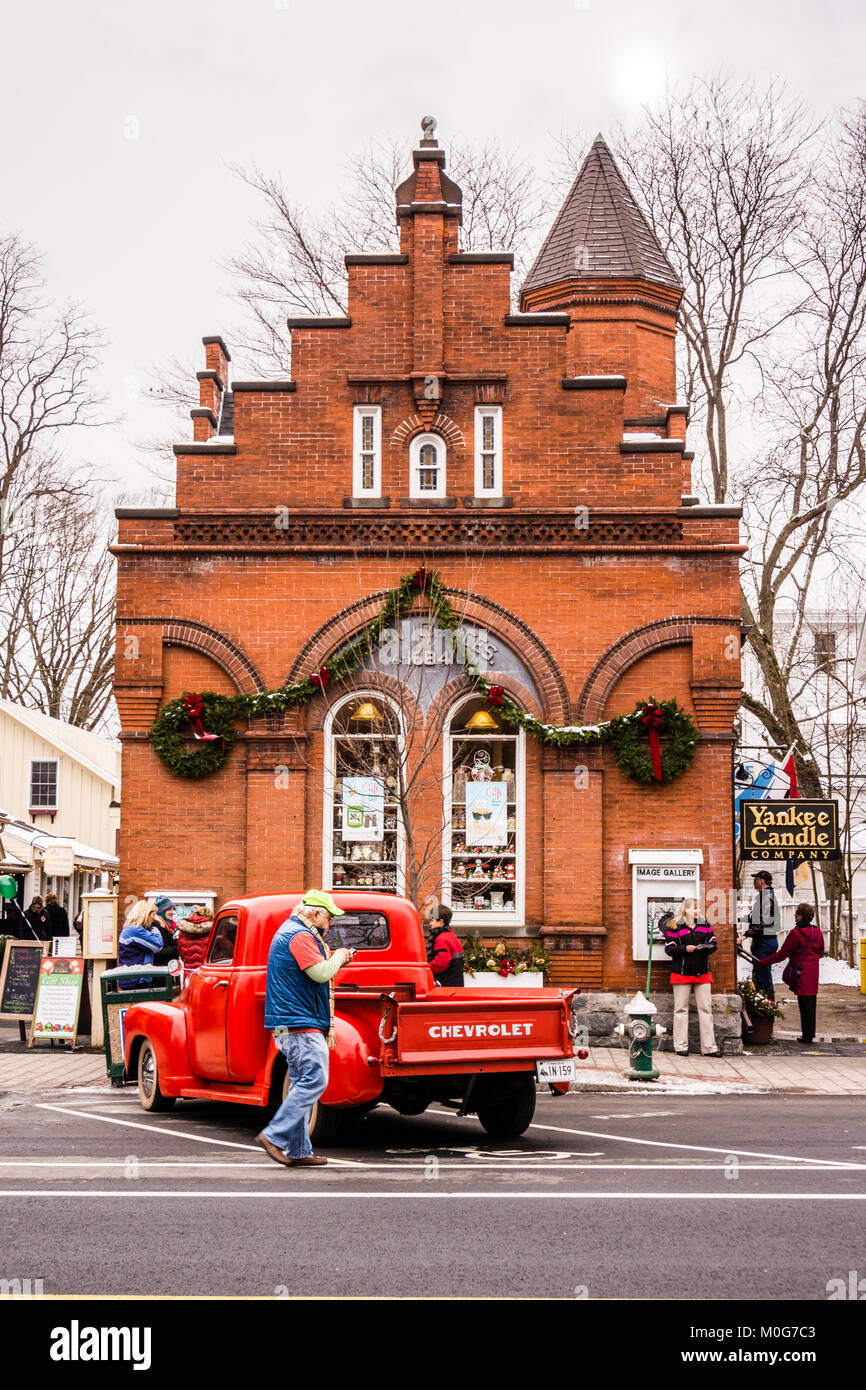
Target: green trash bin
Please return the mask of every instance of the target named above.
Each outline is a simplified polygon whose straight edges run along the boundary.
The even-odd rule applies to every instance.
[[[130,1080],[126,1075],[124,1055],[122,1014],[129,1005],[136,1003],[156,1001],[171,1002],[174,997],[176,977],[167,966],[153,966],[133,965],[112,968],[101,975],[101,995],[107,1071],[112,1086],[122,1086]],[[147,978],[150,983],[131,989],[120,989],[120,981],[130,977],[137,979]]]

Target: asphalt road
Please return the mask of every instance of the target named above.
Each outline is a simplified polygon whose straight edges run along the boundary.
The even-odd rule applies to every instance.
[[[326,1170],[290,1170],[272,1163],[252,1142],[262,1119],[252,1108],[184,1102],[168,1115],[150,1116],[141,1110],[134,1091],[90,1090],[5,1098],[0,1120],[0,1278],[43,1278],[45,1294],[74,1295],[398,1296],[826,1300],[828,1280],[866,1274],[866,1113],[860,1098],[582,1096],[540,1097],[534,1124],[520,1141],[490,1141],[477,1122],[437,1108],[412,1119],[383,1108],[368,1117],[352,1148],[331,1149]]]

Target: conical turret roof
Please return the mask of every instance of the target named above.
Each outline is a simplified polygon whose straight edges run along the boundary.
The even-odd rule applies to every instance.
[[[616,277],[634,277],[678,290],[683,289],[653,232],[630,192],[603,137],[598,134],[523,285],[523,293],[568,280]]]

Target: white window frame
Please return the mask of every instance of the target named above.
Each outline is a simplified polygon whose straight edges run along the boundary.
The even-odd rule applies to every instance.
[[[474,434],[475,446],[475,497],[501,498],[503,494],[502,439],[502,407],[498,405],[477,405],[475,409]],[[484,417],[491,417],[494,422],[494,482],[492,487],[484,487],[484,455],[489,452],[484,449],[483,430]]]
[[[451,706],[446,717],[443,757],[444,824],[442,842],[442,899],[452,905],[452,925],[476,929],[486,934],[488,927],[526,927],[525,890],[526,868],[525,837],[526,815],[526,781],[525,732],[521,727],[515,731],[503,730],[497,740],[516,740],[515,775],[515,906],[513,911],[462,911],[454,907],[452,891],[451,866],[453,769],[454,742],[461,742],[461,736],[452,734],[451,727],[457,712],[474,697],[464,695]],[[483,850],[478,853],[483,857]]]
[[[355,405],[353,413],[353,496],[357,497],[380,498],[382,482],[382,451],[381,444],[382,430],[381,405]],[[370,418],[373,422],[373,486],[364,486],[364,458],[363,439],[364,420]]]
[[[30,758],[28,770],[28,812],[40,814],[56,813],[59,809],[60,793],[60,759],[49,757]],[[35,763],[53,763],[55,768],[55,804],[51,806],[37,807],[32,804],[33,782],[33,768]]]
[[[447,452],[445,441],[440,435],[427,432],[423,432],[415,436],[410,445],[410,498],[420,500],[444,498],[446,496]],[[422,448],[430,444],[436,445],[438,452],[438,473],[437,488],[433,490],[420,488],[420,456]]]
[[[336,760],[335,740],[334,721],[340,710],[347,704],[369,698],[387,706],[395,718],[397,726],[396,740],[398,757],[405,766],[406,742],[400,711],[396,704],[379,690],[354,690],[329,710],[324,725],[324,769],[322,883],[333,885],[334,853],[334,809],[337,797]],[[398,797],[396,810],[397,826],[396,893],[404,897],[406,893],[406,836]]]

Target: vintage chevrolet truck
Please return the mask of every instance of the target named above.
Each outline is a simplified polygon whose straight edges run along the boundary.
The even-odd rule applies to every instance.
[[[353,947],[356,954],[335,978],[335,1048],[331,1055],[329,1085],[310,1118],[311,1142],[328,1145],[349,1136],[351,1122],[383,1102],[404,1115],[420,1115],[433,1100],[477,1116],[488,1134],[507,1138],[525,1132],[534,1114],[537,1080],[547,1081],[556,1093],[564,1093],[575,1073],[573,988],[446,988],[437,986],[427,961],[423,928],[417,909],[406,899],[390,893],[335,889],[333,896],[346,915],[336,919],[328,935],[329,945]],[[141,1105],[149,1111],[169,1110],[178,1098],[220,1100],[273,1108],[284,1098],[288,1083],[285,1061],[264,1024],[266,965],[271,938],[299,900],[300,893],[255,896],[228,902],[218,910],[203,963],[172,1002],[132,1003],[125,1012],[123,1032],[127,1076],[137,1076]]]

